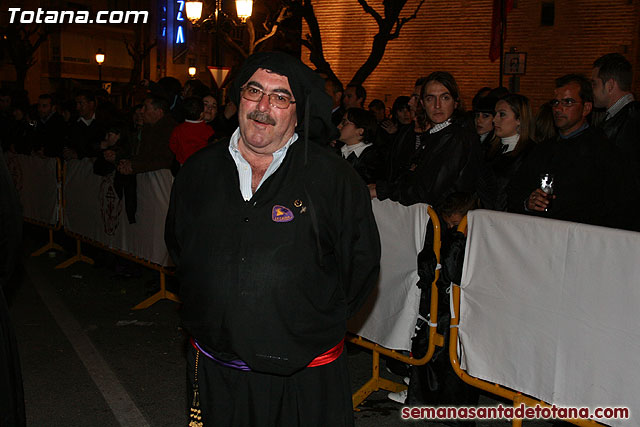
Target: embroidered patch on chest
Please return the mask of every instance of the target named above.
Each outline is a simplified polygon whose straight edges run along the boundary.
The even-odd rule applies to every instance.
[[[274,205],[272,209],[272,220],[275,222],[291,222],[294,218],[293,212],[289,209],[283,206],[279,205]]]

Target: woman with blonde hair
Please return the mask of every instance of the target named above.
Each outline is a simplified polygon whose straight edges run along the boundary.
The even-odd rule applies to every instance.
[[[497,179],[498,195],[495,209],[506,210],[507,204],[506,190],[512,178],[517,172],[535,142],[534,137],[535,123],[528,98],[519,94],[510,94],[501,98],[496,104],[495,109],[496,113],[494,119],[494,131],[497,138],[492,143],[487,155],[487,159]]]

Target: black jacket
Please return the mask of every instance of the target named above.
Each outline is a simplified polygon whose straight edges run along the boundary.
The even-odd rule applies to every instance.
[[[496,210],[507,211],[507,189],[513,177],[515,176],[533,147],[533,143],[530,143],[525,146],[519,147],[515,150],[508,153],[503,153],[497,152],[493,147],[488,150],[487,157],[487,161],[496,179],[496,183],[497,197],[495,205]]]
[[[184,326],[198,341],[224,360],[240,358],[254,370],[274,374],[289,375],[303,368],[314,358],[336,345],[345,336],[347,319],[360,307],[377,281],[379,267],[380,243],[368,193],[361,180],[347,163],[317,144],[298,141],[290,146],[283,162],[274,174],[266,180],[249,201],[242,199],[236,166],[225,141],[203,148],[184,164],[174,183],[166,225],[165,240],[181,281],[182,317]]]
[[[375,145],[370,145],[363,150],[359,157],[354,153],[352,153],[345,159],[356,171],[365,182],[367,184],[374,183],[378,180],[384,178],[384,162],[380,151]]]
[[[396,180],[410,169],[411,164],[414,159],[418,149],[416,140],[417,136],[414,123],[411,123],[407,125],[399,126],[398,131],[392,137],[387,149],[388,153],[387,167],[385,180],[391,182]]]
[[[33,149],[37,151],[42,148],[45,156],[50,157],[62,157],[62,155],[64,144],[64,138],[68,131],[68,125],[60,114],[54,112],[48,119],[46,122],[38,119],[34,136],[34,144]]]
[[[626,215],[624,201],[620,195],[623,184],[619,168],[619,156],[602,132],[590,126],[578,134],[568,139],[557,138],[537,145],[529,155],[507,190],[509,211],[569,221],[616,227],[621,214]],[[544,173],[554,173],[554,194],[556,198],[552,200],[547,212],[525,211],[524,203],[533,191],[540,187],[540,176]]]
[[[433,134],[428,134],[415,169],[404,174],[394,182],[380,181],[376,183],[377,196],[381,200],[388,198],[406,205],[411,205],[417,203],[425,203],[438,206],[449,194],[456,192],[464,192],[473,193],[481,191],[487,177],[487,169],[484,163],[482,150],[476,133],[454,122],[445,128]]]
[[[640,102],[634,101],[624,106],[615,116],[601,123],[601,128],[608,138],[618,149],[622,157],[620,167],[626,176],[623,182],[627,183],[627,191],[625,196],[628,200],[629,206],[629,212],[636,213],[640,211]],[[640,216],[635,214],[627,216],[628,221],[621,226],[640,232]]]
[[[104,139],[106,132],[106,123],[100,119],[96,117],[88,127],[82,120],[78,119],[70,124],[66,146],[76,152],[79,159],[87,157],[97,157],[100,153],[100,142]]]

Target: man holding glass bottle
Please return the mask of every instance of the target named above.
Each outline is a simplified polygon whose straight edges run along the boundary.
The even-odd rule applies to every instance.
[[[619,222],[619,217],[621,210],[619,192],[621,177],[615,166],[617,156],[615,148],[610,145],[602,132],[589,126],[588,117],[593,109],[593,92],[590,81],[581,75],[571,74],[556,79],[554,98],[550,101],[553,111],[554,122],[560,135],[555,139],[541,142],[531,153],[512,182],[508,192],[510,211],[570,221],[615,227]]]

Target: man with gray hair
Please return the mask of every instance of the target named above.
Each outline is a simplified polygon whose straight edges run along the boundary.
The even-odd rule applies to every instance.
[[[231,89],[231,98],[239,108],[239,127],[229,140],[205,147],[189,158],[174,182],[166,225],[165,240],[181,281],[182,317],[184,327],[191,336],[187,371],[192,385],[192,420],[210,426],[353,426],[353,417],[346,355],[343,351],[347,319],[361,306],[378,279],[380,243],[366,187],[348,164],[325,148],[336,132],[330,118],[331,102],[321,78],[297,59],[280,52],[261,52],[248,57]]]

